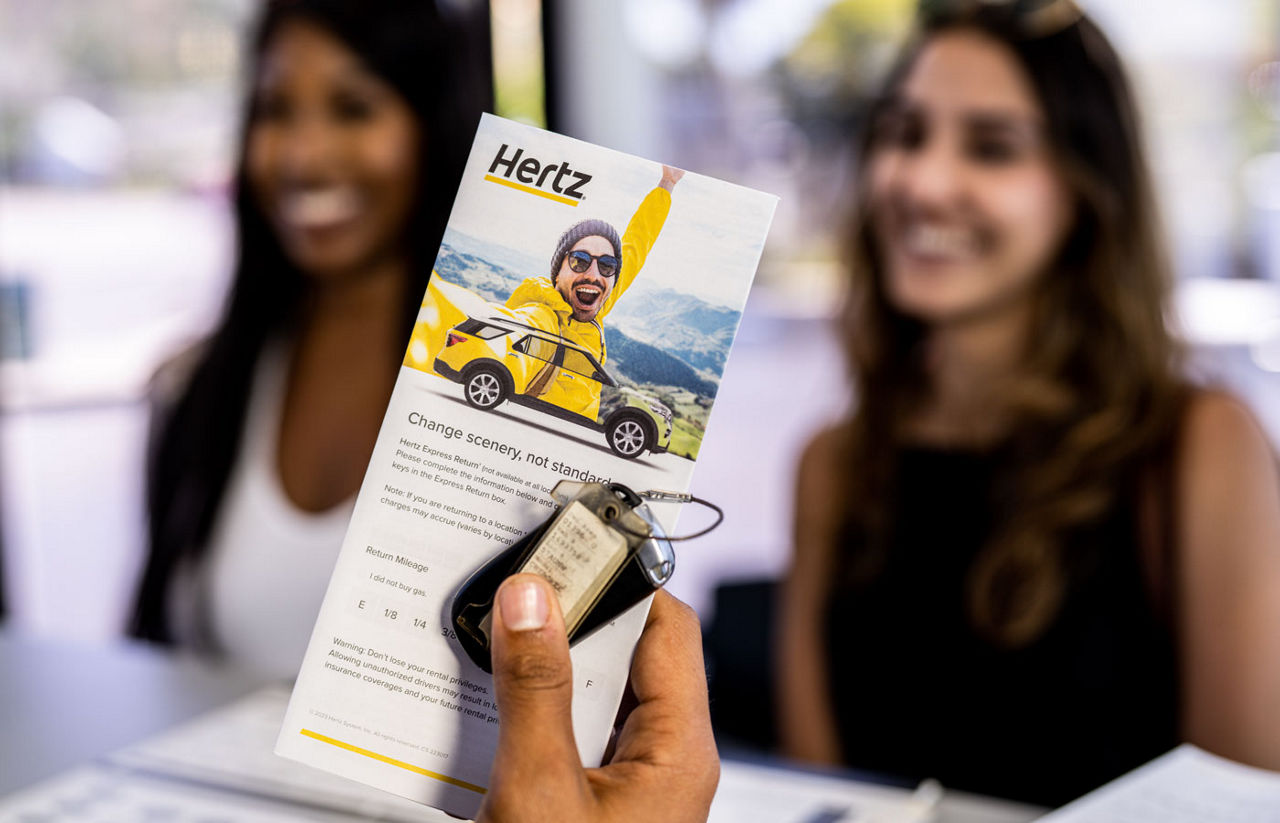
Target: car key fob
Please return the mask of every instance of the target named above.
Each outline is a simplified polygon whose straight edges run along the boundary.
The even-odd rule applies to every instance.
[[[561,481],[550,493],[559,505],[553,516],[485,564],[466,581],[452,601],[451,616],[457,636],[469,658],[487,673],[492,671],[490,654],[491,622],[496,591],[503,580],[515,573],[532,572],[547,578],[558,596],[571,646],[663,586],[674,572],[675,553],[653,514],[637,494],[622,484]]]

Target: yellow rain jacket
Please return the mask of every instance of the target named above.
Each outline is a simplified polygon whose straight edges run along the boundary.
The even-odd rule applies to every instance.
[[[506,302],[506,307],[524,318],[531,325],[544,331],[559,335],[591,352],[602,365],[606,359],[606,345],[601,321],[630,286],[638,275],[664,224],[671,206],[671,194],[659,186],[646,196],[631,219],[622,238],[622,267],[612,290],[593,321],[583,322],[572,319],[572,309],[547,276],[524,279]],[[595,419],[599,416],[600,384],[572,370],[572,363],[566,360],[565,367],[555,369],[554,380],[541,376],[531,381],[526,393],[570,411]]]

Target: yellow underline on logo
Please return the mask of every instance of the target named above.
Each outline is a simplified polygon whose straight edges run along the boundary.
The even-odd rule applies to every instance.
[[[429,770],[364,749],[304,728],[299,731],[302,735],[369,758],[444,782],[455,786],[481,794],[486,794],[486,788]]]
[[[579,201],[570,198],[544,191],[489,174],[486,174],[484,180],[502,185],[524,192],[536,195],[542,197],[564,204],[576,207]]]

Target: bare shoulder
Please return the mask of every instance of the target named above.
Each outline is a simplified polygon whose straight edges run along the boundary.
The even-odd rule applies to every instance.
[[[1184,429],[1184,445],[1192,448],[1201,447],[1241,448],[1271,453],[1271,447],[1260,425],[1248,407],[1239,399],[1230,393],[1219,390],[1198,390],[1193,395],[1188,405]]]
[[[802,550],[807,546],[822,546],[827,543],[842,514],[845,497],[843,492],[845,469],[842,463],[845,459],[844,436],[841,428],[833,425],[816,433],[801,452],[796,474],[793,521],[796,525],[797,549]],[[814,539],[800,539],[806,536]]]
[[[1179,625],[1183,701],[1181,722],[1185,739],[1233,759],[1273,769],[1280,767],[1280,656],[1274,654],[1280,642],[1280,475],[1271,444],[1259,423],[1241,401],[1224,392],[1200,392],[1191,399],[1182,428],[1178,475]]]
[[[1274,538],[1280,536],[1280,475],[1273,447],[1257,419],[1243,402],[1225,391],[1198,391],[1190,400],[1183,426],[1178,486],[1185,547],[1193,564],[1199,552],[1216,557],[1218,563],[1233,556],[1240,558],[1261,550]]]
[[[809,441],[801,452],[797,470],[797,494],[801,497],[825,498],[831,496],[827,492],[836,482],[842,473],[841,461],[845,452],[843,434],[840,428],[833,425],[819,431]]]
[[[1226,392],[1215,390],[1200,390],[1193,395],[1188,405],[1182,431],[1182,479],[1196,486],[1217,486],[1223,491],[1222,485],[1250,484],[1270,479],[1274,482],[1277,466],[1273,447],[1258,421],[1243,401]]]
[[[801,465],[817,468],[819,464],[832,459],[835,452],[841,450],[843,439],[843,431],[838,425],[832,424],[821,429],[812,436],[803,449],[801,455]]]

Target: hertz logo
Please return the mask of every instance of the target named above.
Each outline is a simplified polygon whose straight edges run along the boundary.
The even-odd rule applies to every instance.
[[[592,179],[592,175],[572,169],[567,161],[556,164],[545,164],[530,156],[524,158],[524,149],[518,148],[508,157],[509,146],[504,143],[499,149],[486,174],[485,180],[576,207],[584,197],[583,187]],[[495,173],[503,169],[501,178]]]

